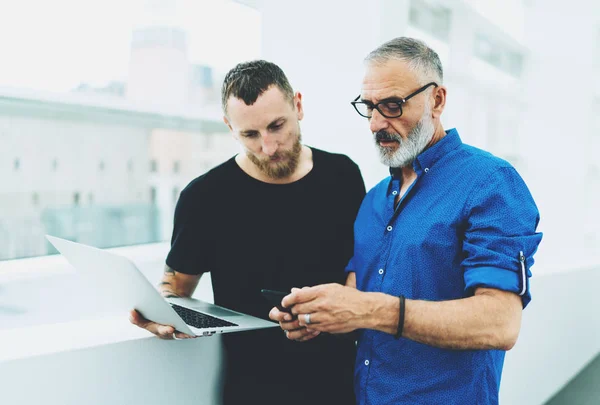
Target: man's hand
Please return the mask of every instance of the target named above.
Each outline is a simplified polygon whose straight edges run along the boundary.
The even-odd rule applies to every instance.
[[[171,326],[159,324],[148,320],[143,317],[140,313],[133,309],[130,313],[130,317],[129,319],[131,323],[139,327],[147,330],[162,339],[168,340],[175,339],[183,339],[194,338],[197,336],[191,336],[184,333],[178,332]]]
[[[298,319],[290,314],[289,313],[280,311],[277,307],[273,307],[269,313],[269,318],[274,321],[279,322],[280,326],[288,339],[296,341],[305,341],[310,340],[319,335],[319,331],[308,332],[304,326],[299,325]],[[297,288],[293,288],[292,292],[300,289]]]
[[[367,328],[374,312],[375,300],[370,299],[370,293],[361,292],[354,288],[333,283],[311,287],[305,287],[301,289],[293,289],[291,294],[285,297],[282,301],[283,306],[292,308],[292,313],[298,317],[295,322],[300,327],[305,326],[307,333],[313,331],[326,332],[338,334],[351,332],[357,329]],[[310,322],[308,325],[306,314],[310,314]]]
[[[164,274],[158,287],[159,291],[164,298],[185,297],[190,297],[193,293],[200,279],[201,275],[189,275],[178,272],[166,265],[165,266]],[[139,327],[147,330],[162,339],[170,340],[171,339],[179,339],[194,338],[197,336],[191,336],[184,333],[178,332],[171,326],[163,325],[148,320],[135,310],[131,310],[129,319],[131,323]]]

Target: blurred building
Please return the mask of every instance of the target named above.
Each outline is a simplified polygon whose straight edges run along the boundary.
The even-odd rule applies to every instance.
[[[84,83],[67,95],[16,89],[0,88],[0,175],[3,180],[0,195],[0,259],[43,255],[52,251],[43,236],[48,233],[102,247],[152,242],[169,239],[172,226],[172,213],[180,191],[192,179],[235,153],[237,149],[221,119],[220,108],[210,66],[191,66],[187,58],[185,33],[179,29],[156,27],[137,30],[133,35],[128,83],[113,82],[98,89]]]
[[[540,267],[548,269],[566,264],[581,263],[600,259],[600,170],[598,161],[600,116],[600,3],[583,0],[575,0],[567,6],[557,1],[531,0],[509,0],[501,2],[470,0],[372,0],[366,8],[363,4],[336,0],[325,2],[309,1],[304,4],[271,0],[237,0],[261,11],[263,57],[279,64],[288,75],[295,88],[303,92],[305,118],[302,123],[303,138],[307,143],[348,154],[358,163],[368,186],[372,186],[388,174],[376,156],[367,122],[356,114],[348,104],[359,93],[363,72],[362,60],[373,48],[397,36],[410,36],[422,39],[438,52],[443,64],[448,97],[442,121],[445,128],[457,127],[464,142],[489,151],[513,163],[530,187],[542,214],[540,229],[546,233],[538,258],[549,265]],[[299,21],[311,21],[310,30],[288,30],[288,21],[281,15],[292,15]],[[345,17],[336,21],[336,30],[331,30],[330,19],[341,11]],[[569,173],[571,165],[577,168],[577,173]],[[570,252],[559,256],[550,252]]]

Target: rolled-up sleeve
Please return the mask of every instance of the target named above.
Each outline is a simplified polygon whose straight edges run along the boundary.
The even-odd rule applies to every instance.
[[[467,294],[471,295],[477,287],[494,288],[519,294],[522,298],[523,308],[532,300],[529,288],[530,268],[533,264],[533,256],[542,238],[542,234],[536,231],[539,221],[539,213],[532,196],[524,182],[513,167],[501,167],[485,177],[474,189],[466,208],[467,226],[463,247],[464,258],[462,263]]]

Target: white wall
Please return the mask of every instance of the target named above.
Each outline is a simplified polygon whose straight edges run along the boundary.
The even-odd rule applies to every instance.
[[[500,391],[500,403],[510,405],[531,405],[544,403],[560,390],[563,386],[600,353],[600,318],[597,313],[600,306],[600,297],[597,293],[597,287],[600,283],[600,263],[599,265],[580,268],[567,268],[560,272],[536,276],[531,279],[532,301],[523,314],[521,331],[518,342],[512,350],[507,353]]]
[[[295,90],[300,91],[304,97],[305,117],[301,125],[304,142],[309,145],[328,150],[347,154],[359,164],[367,185],[371,186],[388,174],[386,168],[379,163],[367,121],[356,113],[350,102],[359,94],[362,77],[362,60],[378,43],[380,36],[380,1],[371,1],[368,6],[361,2],[311,0],[299,2],[266,0],[260,10],[262,17],[262,57],[280,65],[285,72]]]
[[[587,176],[591,164],[598,161],[598,149],[590,149],[592,138],[599,137],[592,121],[600,112],[597,106],[593,107],[598,98],[592,85],[593,78],[600,76],[600,72],[593,70],[594,49],[600,27],[600,3],[583,0],[572,0],[567,7],[558,1],[530,1],[527,17],[526,33],[527,43],[531,51],[522,90],[527,96],[528,103],[523,113],[520,147],[527,152],[528,182],[542,213],[541,227],[546,233],[539,252],[564,266],[582,261],[587,257],[597,259],[600,251],[600,222],[595,214],[597,207],[586,209],[587,201],[594,197],[585,191],[599,187],[599,178],[594,180]],[[586,246],[588,241],[593,239],[597,242],[592,246]]]

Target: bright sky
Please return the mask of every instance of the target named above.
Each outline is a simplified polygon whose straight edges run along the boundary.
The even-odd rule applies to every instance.
[[[259,12],[228,0],[0,0],[0,86],[23,87],[42,90],[67,91],[84,82],[101,85],[111,80],[125,80],[127,75],[131,33],[134,28],[154,24],[175,25],[187,30],[190,62],[212,65],[219,71],[224,72],[241,60],[253,59],[260,56],[260,17]]]
[[[212,65],[221,75],[239,61],[260,57],[260,12],[230,0],[0,0],[0,86],[22,87],[41,90],[67,91],[84,82],[99,86],[113,80],[125,80],[127,76],[131,33],[135,27],[154,25],[173,25],[185,29],[188,34],[190,62]],[[517,40],[523,40],[522,0],[465,0],[477,11],[502,27]]]

